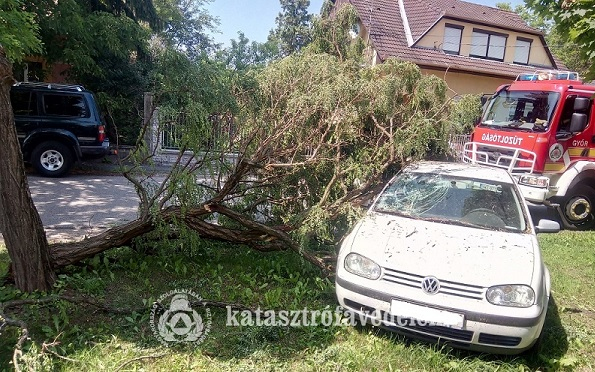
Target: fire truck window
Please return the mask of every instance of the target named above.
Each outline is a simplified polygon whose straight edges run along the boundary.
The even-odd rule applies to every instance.
[[[566,99],[560,119],[560,123],[558,127],[558,132],[568,132],[573,112],[574,104],[576,96],[570,96]]]

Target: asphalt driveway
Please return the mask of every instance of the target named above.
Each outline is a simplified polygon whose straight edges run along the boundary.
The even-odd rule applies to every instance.
[[[48,239],[52,241],[78,239],[98,233],[118,224],[133,220],[137,217],[138,199],[133,186],[123,176],[109,175],[98,175],[74,174],[64,178],[45,178],[34,175],[29,175],[28,180],[32,197],[37,208],[45,228]]]

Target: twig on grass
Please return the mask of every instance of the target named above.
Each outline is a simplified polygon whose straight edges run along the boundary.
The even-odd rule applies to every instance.
[[[159,354],[154,354],[141,356],[130,359],[119,365],[114,371],[114,372],[118,372],[119,371],[126,366],[132,363],[145,359],[153,359],[160,358],[166,355],[168,353],[163,353]]]

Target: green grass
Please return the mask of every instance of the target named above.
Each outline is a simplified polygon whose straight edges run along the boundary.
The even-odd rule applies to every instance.
[[[91,306],[61,302],[50,305],[28,306],[11,310],[9,314],[29,323],[32,340],[26,343],[25,363],[35,370],[126,370],[273,370],[320,371],[335,370],[410,370],[469,371],[577,370],[589,371],[595,368],[595,273],[595,233],[563,232],[539,237],[546,262],[551,271],[553,299],[550,304],[543,342],[535,352],[515,357],[484,355],[420,343],[371,327],[225,327],[226,309],[211,308],[212,330],[199,346],[181,345],[167,349],[159,343],[149,327],[149,309],[154,300],[171,289],[191,289],[206,299],[279,309],[321,309],[337,306],[331,281],[317,279],[317,271],[290,252],[261,254],[243,247],[194,241],[147,248],[141,252],[128,248],[115,249],[86,262],[84,266],[71,267],[60,273],[55,292],[88,297],[116,308],[144,309],[123,316],[99,311]],[[18,332],[11,328],[2,328],[0,340],[0,371],[13,369],[9,363]],[[0,287],[0,302],[25,296],[10,286]],[[6,272],[8,259],[5,249],[0,245],[0,276]]]

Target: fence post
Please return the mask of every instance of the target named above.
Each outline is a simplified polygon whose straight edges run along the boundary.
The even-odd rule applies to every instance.
[[[146,146],[149,153],[156,154],[160,152],[161,148],[159,133],[157,114],[157,109],[153,105],[153,99],[154,97],[152,92],[144,92],[143,111],[143,125],[146,125],[146,128],[144,136],[144,141]]]

